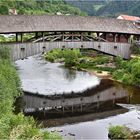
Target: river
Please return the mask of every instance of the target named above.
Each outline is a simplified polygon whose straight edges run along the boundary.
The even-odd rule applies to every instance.
[[[133,129],[140,130],[140,118],[139,106],[136,105],[140,103],[140,99],[139,88],[125,86],[119,83],[106,79],[101,79],[86,72],[78,71],[70,69],[64,68],[63,64],[57,63],[51,63],[44,60],[39,56],[33,56],[23,60],[16,61],[16,65],[22,84],[22,88],[25,94],[22,99],[23,104],[22,108],[26,115],[32,115],[44,124],[45,128],[43,130],[55,131],[59,133],[65,138],[76,139],[108,139],[108,127],[111,125],[119,125],[117,124],[125,125]]]
[[[68,93],[72,91],[78,92],[81,91],[88,89],[86,88],[91,88],[99,84],[100,82],[100,78],[99,80],[96,76],[92,76],[86,72],[71,70],[66,68],[62,68],[62,64],[58,63],[51,63],[44,60],[42,60],[40,56],[36,56],[34,57],[30,57],[27,59],[16,61],[16,65],[17,65],[20,78],[22,82],[22,87],[24,90],[25,91],[29,91],[33,93],[45,94],[49,95],[56,94],[63,94],[63,92]]]

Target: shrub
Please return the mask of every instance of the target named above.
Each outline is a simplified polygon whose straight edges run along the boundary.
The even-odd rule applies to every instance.
[[[122,58],[117,57],[116,59],[115,57],[115,61],[117,66],[117,71],[114,71],[113,74],[113,78],[121,81],[126,84],[131,85],[140,85],[140,60],[139,58],[135,58],[127,61],[122,60]]]
[[[128,85],[134,84],[133,83],[134,79],[133,81],[133,75],[129,73],[125,73],[122,78],[122,82]]]
[[[107,63],[111,60],[109,59],[111,58],[104,56],[100,57],[94,57],[96,58],[92,59],[92,63],[98,64],[98,65]]]
[[[55,49],[47,53],[45,53],[44,57],[49,61],[53,62],[57,59],[64,58],[65,60],[64,59],[65,65],[65,66],[69,67],[74,66],[76,65],[79,57],[81,57],[81,55],[79,49],[72,49],[74,50],[68,49],[62,49],[64,50],[59,49]]]
[[[125,72],[125,70],[124,69],[120,69],[113,72],[113,78],[117,80],[122,80],[123,76]]]
[[[14,107],[13,105],[17,97],[19,97],[21,94],[20,85],[20,81],[17,73],[9,58],[9,50],[8,50],[3,47],[1,47],[0,50],[0,139],[48,139],[46,138],[50,139],[53,137],[57,138],[58,135],[47,132],[41,132],[39,126],[37,126],[35,120],[31,117],[26,117],[21,113],[17,115],[16,115],[12,112],[14,111]],[[59,136],[58,136],[59,139],[61,137]]]
[[[140,47],[135,43],[133,43],[131,47],[131,52],[134,54],[140,54]]]
[[[118,126],[110,126],[109,129],[109,138],[112,139],[126,139],[130,138],[131,134],[131,132],[127,127],[123,126],[122,126],[116,125]]]
[[[68,50],[64,52],[66,53],[64,55],[65,61],[65,66],[69,67],[74,66],[77,64],[78,58],[78,54],[76,50]]]
[[[0,59],[10,59],[10,49],[4,46],[0,46]]]

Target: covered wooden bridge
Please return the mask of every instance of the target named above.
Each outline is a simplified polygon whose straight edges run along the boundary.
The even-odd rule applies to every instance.
[[[34,15],[20,15],[8,16],[0,15],[0,34],[11,34],[14,36],[12,41],[8,42],[1,42],[1,46],[9,46],[12,51],[11,55],[13,60],[17,60],[23,58],[40,53],[43,51],[48,51],[55,48],[89,48],[93,49],[112,55],[116,56],[120,56],[126,59],[129,59],[131,53],[130,49],[131,43],[131,38],[132,34],[135,38],[139,38],[140,34],[140,28],[138,24],[133,22],[110,18],[92,17],[68,16],[58,16],[42,15],[38,16]]]

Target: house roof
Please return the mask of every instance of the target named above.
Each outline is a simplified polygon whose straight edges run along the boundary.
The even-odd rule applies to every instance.
[[[94,17],[86,16],[88,17],[76,16],[64,16],[52,15],[54,16],[46,15],[1,15],[0,18],[0,33],[9,33],[28,32],[47,31],[83,31],[102,32],[107,32],[133,34],[140,34],[140,30],[130,21],[122,20],[111,18]]]
[[[121,15],[118,17],[121,17],[125,20],[135,21],[140,20],[140,17],[133,16],[125,15]]]

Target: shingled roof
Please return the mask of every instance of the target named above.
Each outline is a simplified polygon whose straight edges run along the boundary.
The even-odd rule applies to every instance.
[[[28,32],[47,31],[82,31],[109,32],[123,33],[132,34],[140,34],[140,29],[137,28],[131,21],[127,21],[110,18],[92,17],[71,16],[59,16],[53,15],[55,16],[45,15],[5,15],[1,15],[0,18],[0,33],[9,33],[24,32]]]

